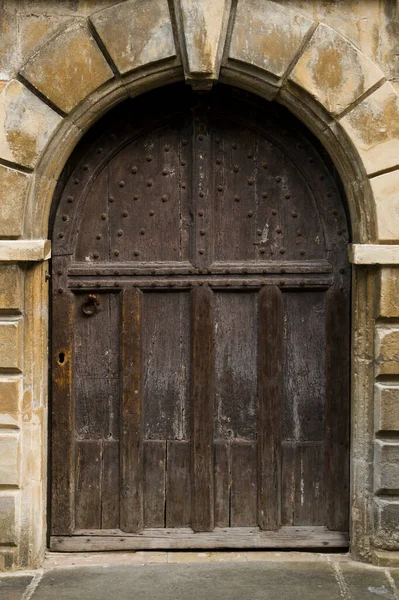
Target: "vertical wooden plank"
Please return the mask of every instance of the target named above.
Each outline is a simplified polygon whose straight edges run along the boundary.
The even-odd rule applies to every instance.
[[[166,460],[166,441],[147,441],[144,442],[144,523],[145,527],[165,527],[165,482]]]
[[[240,442],[231,442],[231,506],[230,525],[233,527],[250,527],[257,525],[257,452],[256,443]]]
[[[326,295],[326,407],[325,480],[327,515],[327,526],[332,530],[344,531],[348,529],[349,497],[349,395],[350,353],[348,332],[350,327],[348,286],[340,288],[330,288]]]
[[[142,292],[136,288],[123,290],[122,311],[122,390],[120,467],[121,471],[121,530],[128,532],[139,532],[143,527],[143,459],[142,436],[142,331]]]
[[[76,444],[76,493],[75,516],[77,529],[101,529],[101,500],[102,468],[102,441],[78,441]]]
[[[73,372],[73,295],[61,286],[53,291],[53,311],[54,319],[52,333],[52,437],[51,455],[52,473],[51,491],[52,495],[51,518],[51,529],[53,534],[70,534],[74,528],[74,424],[72,382]],[[66,270],[68,258],[63,257],[53,257],[53,273]],[[66,280],[62,283],[66,288]]]
[[[213,462],[213,424],[214,402],[214,326],[213,293],[208,286],[193,289],[191,293],[192,300],[191,351],[191,389],[192,437],[191,441],[192,457],[192,526],[195,531],[211,531],[214,526]]]
[[[280,484],[279,480],[280,468],[280,410],[281,380],[283,353],[283,312],[281,292],[276,286],[263,287],[259,294],[258,343],[258,466],[258,523],[260,528],[266,530],[276,530],[280,524]]]
[[[215,527],[228,527],[230,519],[230,481],[231,477],[230,472],[230,444],[227,442],[215,442],[214,449],[214,465],[215,477],[214,481],[215,499]]]
[[[185,441],[167,441],[167,462],[166,485],[166,528],[181,527],[186,527],[190,525],[191,509],[190,494],[190,443]]]
[[[143,295],[143,355],[145,359],[143,363],[143,410],[144,438],[153,440],[178,439],[190,439],[189,404],[188,390],[189,384],[190,340],[190,296],[188,292],[165,291],[167,292],[148,292]]]
[[[281,445],[281,526],[290,526],[294,525],[295,499],[295,442],[289,442],[283,441]]]
[[[114,440],[103,442],[103,468],[102,477],[101,500],[101,505],[102,529],[119,529],[119,514],[120,510],[119,491],[119,442]]]
[[[323,480],[324,474],[324,443],[320,442],[310,442],[296,445],[295,452],[295,477],[296,485],[295,496],[294,525],[299,526],[311,526],[323,525],[325,522],[325,513],[324,490]]]

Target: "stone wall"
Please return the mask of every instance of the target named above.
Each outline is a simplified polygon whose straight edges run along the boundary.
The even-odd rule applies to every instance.
[[[56,181],[70,154],[84,132],[114,104],[152,88],[183,79],[197,89],[208,89],[218,80],[250,90],[263,97],[283,103],[307,125],[323,143],[340,172],[348,199],[354,243],[350,253],[354,267],[353,292],[351,553],[359,559],[381,561],[388,550],[399,550],[399,201],[399,141],[398,18],[396,0],[279,0],[124,0],[3,0],[0,4],[0,177],[2,195],[0,205],[0,568],[40,566],[46,545],[48,309],[48,217]]]

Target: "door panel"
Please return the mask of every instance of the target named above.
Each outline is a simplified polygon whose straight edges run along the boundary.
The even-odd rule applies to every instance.
[[[346,252],[349,230],[334,171],[317,145],[283,109],[237,92],[233,105],[230,90],[219,90],[203,96],[187,90],[157,92],[125,104],[99,124],[79,149],[61,179],[53,233],[53,318],[52,491],[51,547],[60,550],[210,547],[289,547],[346,546],[348,525],[349,295],[350,272]]]

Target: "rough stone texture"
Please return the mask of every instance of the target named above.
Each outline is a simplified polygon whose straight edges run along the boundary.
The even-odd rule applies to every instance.
[[[27,262],[33,262],[47,260],[51,257],[51,242],[48,240],[0,240],[0,262],[16,262],[20,261]]]
[[[344,562],[339,564],[339,567],[349,592],[348,597],[352,600],[375,600],[380,597],[386,600],[396,600],[389,581],[384,570],[372,569],[359,565],[348,564]],[[321,591],[321,597],[323,595]]]
[[[391,83],[387,82],[347,114],[340,122],[358,150],[366,169],[369,174],[375,173],[388,168],[399,166],[399,98],[395,89]]]
[[[298,50],[304,38],[312,24],[311,20],[298,13],[279,6],[272,2],[261,0],[252,0],[250,9],[246,0],[239,0],[232,37],[229,57],[261,68],[277,79],[283,76]]]
[[[22,385],[22,377],[0,376],[0,425],[12,427],[17,427],[19,423],[20,398]]]
[[[4,321],[0,322],[0,370],[21,371],[22,369],[22,345],[23,325],[21,321]]]
[[[185,79],[207,76],[211,79],[217,79],[219,73],[221,56],[224,46],[226,28],[232,0],[204,0],[200,3],[196,0],[180,0],[184,37],[188,63],[188,72]]]
[[[386,498],[376,498],[374,502],[375,524],[375,538],[373,542],[374,548],[389,550],[396,550],[399,543],[399,503],[397,500],[393,500]]]
[[[16,542],[15,519],[15,497],[11,495],[4,495],[6,494],[0,496],[0,544],[7,545],[11,545]]]
[[[332,1],[324,0],[280,0],[280,2],[300,11],[314,20],[326,23],[347,38],[383,70],[387,78],[397,77],[398,73],[397,60],[397,45],[398,33],[397,29],[398,17],[397,1],[393,0],[336,0]]]
[[[335,115],[342,112],[371,87],[383,78],[383,73],[370,60],[348,41],[327,25],[320,24],[317,28],[290,76],[290,80],[304,88],[330,113]]]
[[[23,305],[22,288],[22,276],[21,269],[16,265],[0,265],[0,311],[19,312],[21,311]]]
[[[376,431],[399,431],[399,385],[393,384],[384,384],[378,383],[375,387],[375,427]]]
[[[375,492],[379,493],[390,492],[399,492],[399,443],[389,443],[378,440],[375,442],[374,483]]]
[[[399,268],[381,268],[379,276],[379,306],[378,315],[381,317],[388,317],[395,318],[399,317]]]
[[[172,27],[167,0],[148,0],[144,3],[140,0],[130,0],[121,4],[107,8],[93,15],[91,20],[120,73],[124,74],[141,66],[164,59],[174,57],[176,53]]]
[[[382,242],[398,242],[399,234],[399,170],[398,170],[372,178],[371,184],[374,195],[376,208],[376,220],[378,240]]]
[[[376,332],[375,356],[376,370],[376,375],[387,374],[395,375],[399,374],[399,329],[395,326],[386,325],[388,326],[383,326],[377,327]]]
[[[27,167],[34,167],[41,152],[52,134],[61,121],[63,119],[17,80],[13,80],[8,83],[0,83],[0,158]]]
[[[269,87],[273,98],[286,73],[295,63],[292,83],[283,88],[278,98],[292,109],[324,140],[339,168],[346,162],[357,166],[341,169],[350,201],[352,192],[360,198],[356,205],[368,227],[353,222],[354,242],[376,242],[355,253],[355,334],[353,364],[353,409],[354,428],[352,466],[352,552],[368,560],[374,548],[399,548],[399,514],[397,501],[378,498],[379,513],[373,522],[372,497],[373,416],[379,432],[397,431],[397,395],[395,385],[375,381],[372,365],[375,316],[398,319],[397,282],[389,269],[375,282],[376,268],[368,269],[361,264],[398,264],[399,232],[399,170],[375,177],[380,172],[398,167],[398,103],[397,20],[394,0],[339,0],[330,3],[323,0],[238,0],[236,19],[232,33],[229,68],[239,74],[232,82],[264,95]],[[180,77],[166,0],[64,0],[2,0],[0,11],[0,87],[3,91],[2,114],[16,119],[20,105],[24,111],[17,134],[25,137],[13,149],[0,127],[0,154],[2,158],[32,168],[47,140],[47,122],[40,111],[52,111],[20,83],[4,84],[21,70],[24,77],[63,112],[73,111],[51,137],[52,157],[47,149],[34,176],[0,165],[0,262],[42,260],[49,256],[44,238],[24,243],[6,238],[31,237],[46,238],[43,221],[58,174],[56,165],[63,165],[82,132],[102,114],[104,107],[116,104],[124,95],[135,94],[130,81],[143,75],[142,90],[165,80],[144,77],[146,63],[167,58],[165,69],[176,66],[174,77]],[[18,543],[14,548],[0,547],[0,568],[39,566],[44,547],[45,465],[47,461],[45,435],[47,391],[47,331],[45,324],[49,290],[44,278],[45,265],[30,265],[25,274],[23,291],[8,278],[3,264],[0,269],[0,421],[11,437],[19,430],[23,452],[21,459],[21,489],[11,498],[11,490],[0,496],[0,544]],[[180,26],[185,17],[187,50],[192,54],[189,70],[217,71],[226,21],[222,13],[225,0],[172,0]],[[375,375],[399,375],[399,328],[386,320],[377,329]],[[382,445],[376,452],[378,485],[395,483],[395,466]],[[140,67],[131,77],[116,78],[109,84],[113,74],[99,46],[86,26],[88,15],[122,75]],[[383,75],[368,59],[378,63],[387,78],[396,78],[361,101],[361,95]],[[368,185],[362,178],[362,159],[376,197],[376,211],[366,209]],[[293,79],[299,73],[304,86],[327,110],[310,99]],[[340,113],[344,106],[346,114],[338,123],[327,112]],[[199,24],[200,15],[212,20],[212,28]],[[24,309],[29,317],[22,323],[15,314]],[[35,184],[27,200],[28,185],[32,179]],[[312,24],[321,24],[311,39]],[[20,91],[9,103],[9,91]],[[90,100],[73,110],[90,93]],[[31,115],[39,111],[40,125]],[[23,379],[15,374],[21,370],[24,364]],[[18,507],[14,524],[14,499]],[[377,408],[370,401],[374,391]],[[32,126],[35,140],[29,141]]]
[[[359,265],[399,265],[399,245],[381,244],[350,244],[348,250],[349,259],[352,264]]]
[[[22,75],[54,104],[66,113],[73,109],[76,105],[95,89],[113,77],[112,71],[96,43],[83,23],[65,29],[39,50],[27,63],[21,70]]]
[[[298,596],[311,600],[320,600],[324,596],[330,600],[343,600],[333,571],[327,562],[321,563],[312,563],[311,571],[306,563],[279,564],[278,562],[262,563],[253,562],[248,564],[236,563],[200,564],[148,565],[144,568],[140,567],[126,568],[115,566],[105,567],[74,568],[72,577],[71,569],[59,569],[45,573],[31,600],[68,600],[72,598],[104,600],[108,600],[111,595],[119,600],[182,600],[263,600],[297,600]]]
[[[19,458],[19,436],[16,434],[4,433],[0,433],[0,454],[1,458],[0,465],[0,485],[8,485],[19,486],[20,480],[19,470],[20,466]]]
[[[19,237],[23,234],[24,214],[27,193],[30,180],[30,176],[10,168],[0,165],[0,187],[1,191],[0,214],[0,237]]]

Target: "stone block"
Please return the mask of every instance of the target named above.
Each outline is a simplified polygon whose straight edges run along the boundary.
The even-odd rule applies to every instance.
[[[375,387],[375,431],[399,431],[399,385],[378,383]]]
[[[0,265],[0,311],[21,312],[23,305],[22,274],[21,269],[16,265]]]
[[[188,72],[185,79],[193,80],[200,78],[214,80],[218,79],[221,58],[223,52],[228,19],[231,7],[231,0],[204,0],[200,3],[196,0],[180,0],[183,33],[188,63]],[[200,30],[201,35],[197,35]]]
[[[336,115],[343,111],[369,89],[384,77],[380,69],[345,38],[332,28],[324,24],[319,24],[314,34],[304,50],[292,72],[289,79],[308,91],[329,113]]]
[[[395,375],[399,374],[399,330],[396,326],[388,326],[376,327],[375,350],[375,367],[376,375],[385,374],[390,374]]]
[[[19,414],[22,385],[22,381],[20,377],[4,377],[0,377],[0,425],[3,425],[17,427],[19,423]]]
[[[302,42],[312,25],[313,21],[297,12],[281,6],[273,2],[262,0],[252,0],[250,9],[246,0],[239,0],[235,19],[230,48],[229,58],[248,63],[266,71],[276,80],[283,76],[299,49]]]
[[[20,476],[19,472],[20,466],[19,435],[7,433],[8,434],[0,434],[0,486],[5,485],[14,485],[19,486],[20,480]]]
[[[55,37],[39,49],[37,53],[32,56],[21,70],[21,74],[35,87],[54,104],[67,114],[93,91],[113,77],[113,73],[104,56],[93,38],[83,23],[65,28]]]
[[[18,237],[23,234],[24,212],[28,188],[31,180],[31,176],[16,170],[0,165],[0,185],[1,191],[0,214],[0,237]]]
[[[390,443],[377,440],[375,443],[374,466],[374,488],[376,493],[395,493],[399,491],[399,443]]]
[[[390,550],[399,550],[399,502],[396,500],[377,498],[374,501],[374,524],[375,528],[373,544],[376,548]]]
[[[62,120],[62,118],[17,80],[13,80],[7,83],[0,83],[0,158],[27,167],[34,167],[41,152],[52,134]]]
[[[340,122],[359,152],[366,170],[369,175],[392,167],[399,166],[399,95],[391,83],[387,82],[350,111]]]
[[[176,56],[173,32],[167,0],[148,0],[144,3],[140,0],[130,0],[121,4],[104,9],[91,16],[91,20],[104,44],[120,73],[124,74],[141,66]]]
[[[22,337],[23,329],[21,321],[2,321],[0,324],[0,370],[18,371],[22,371]]]
[[[399,268],[381,268],[379,275],[379,301],[378,316],[388,318],[399,318]]]
[[[397,242],[399,239],[399,170],[391,172],[371,178],[371,187],[374,195],[376,210],[377,238],[380,242]]]
[[[0,498],[0,545],[13,545],[16,541],[16,514],[15,497],[10,495],[2,495]]]

